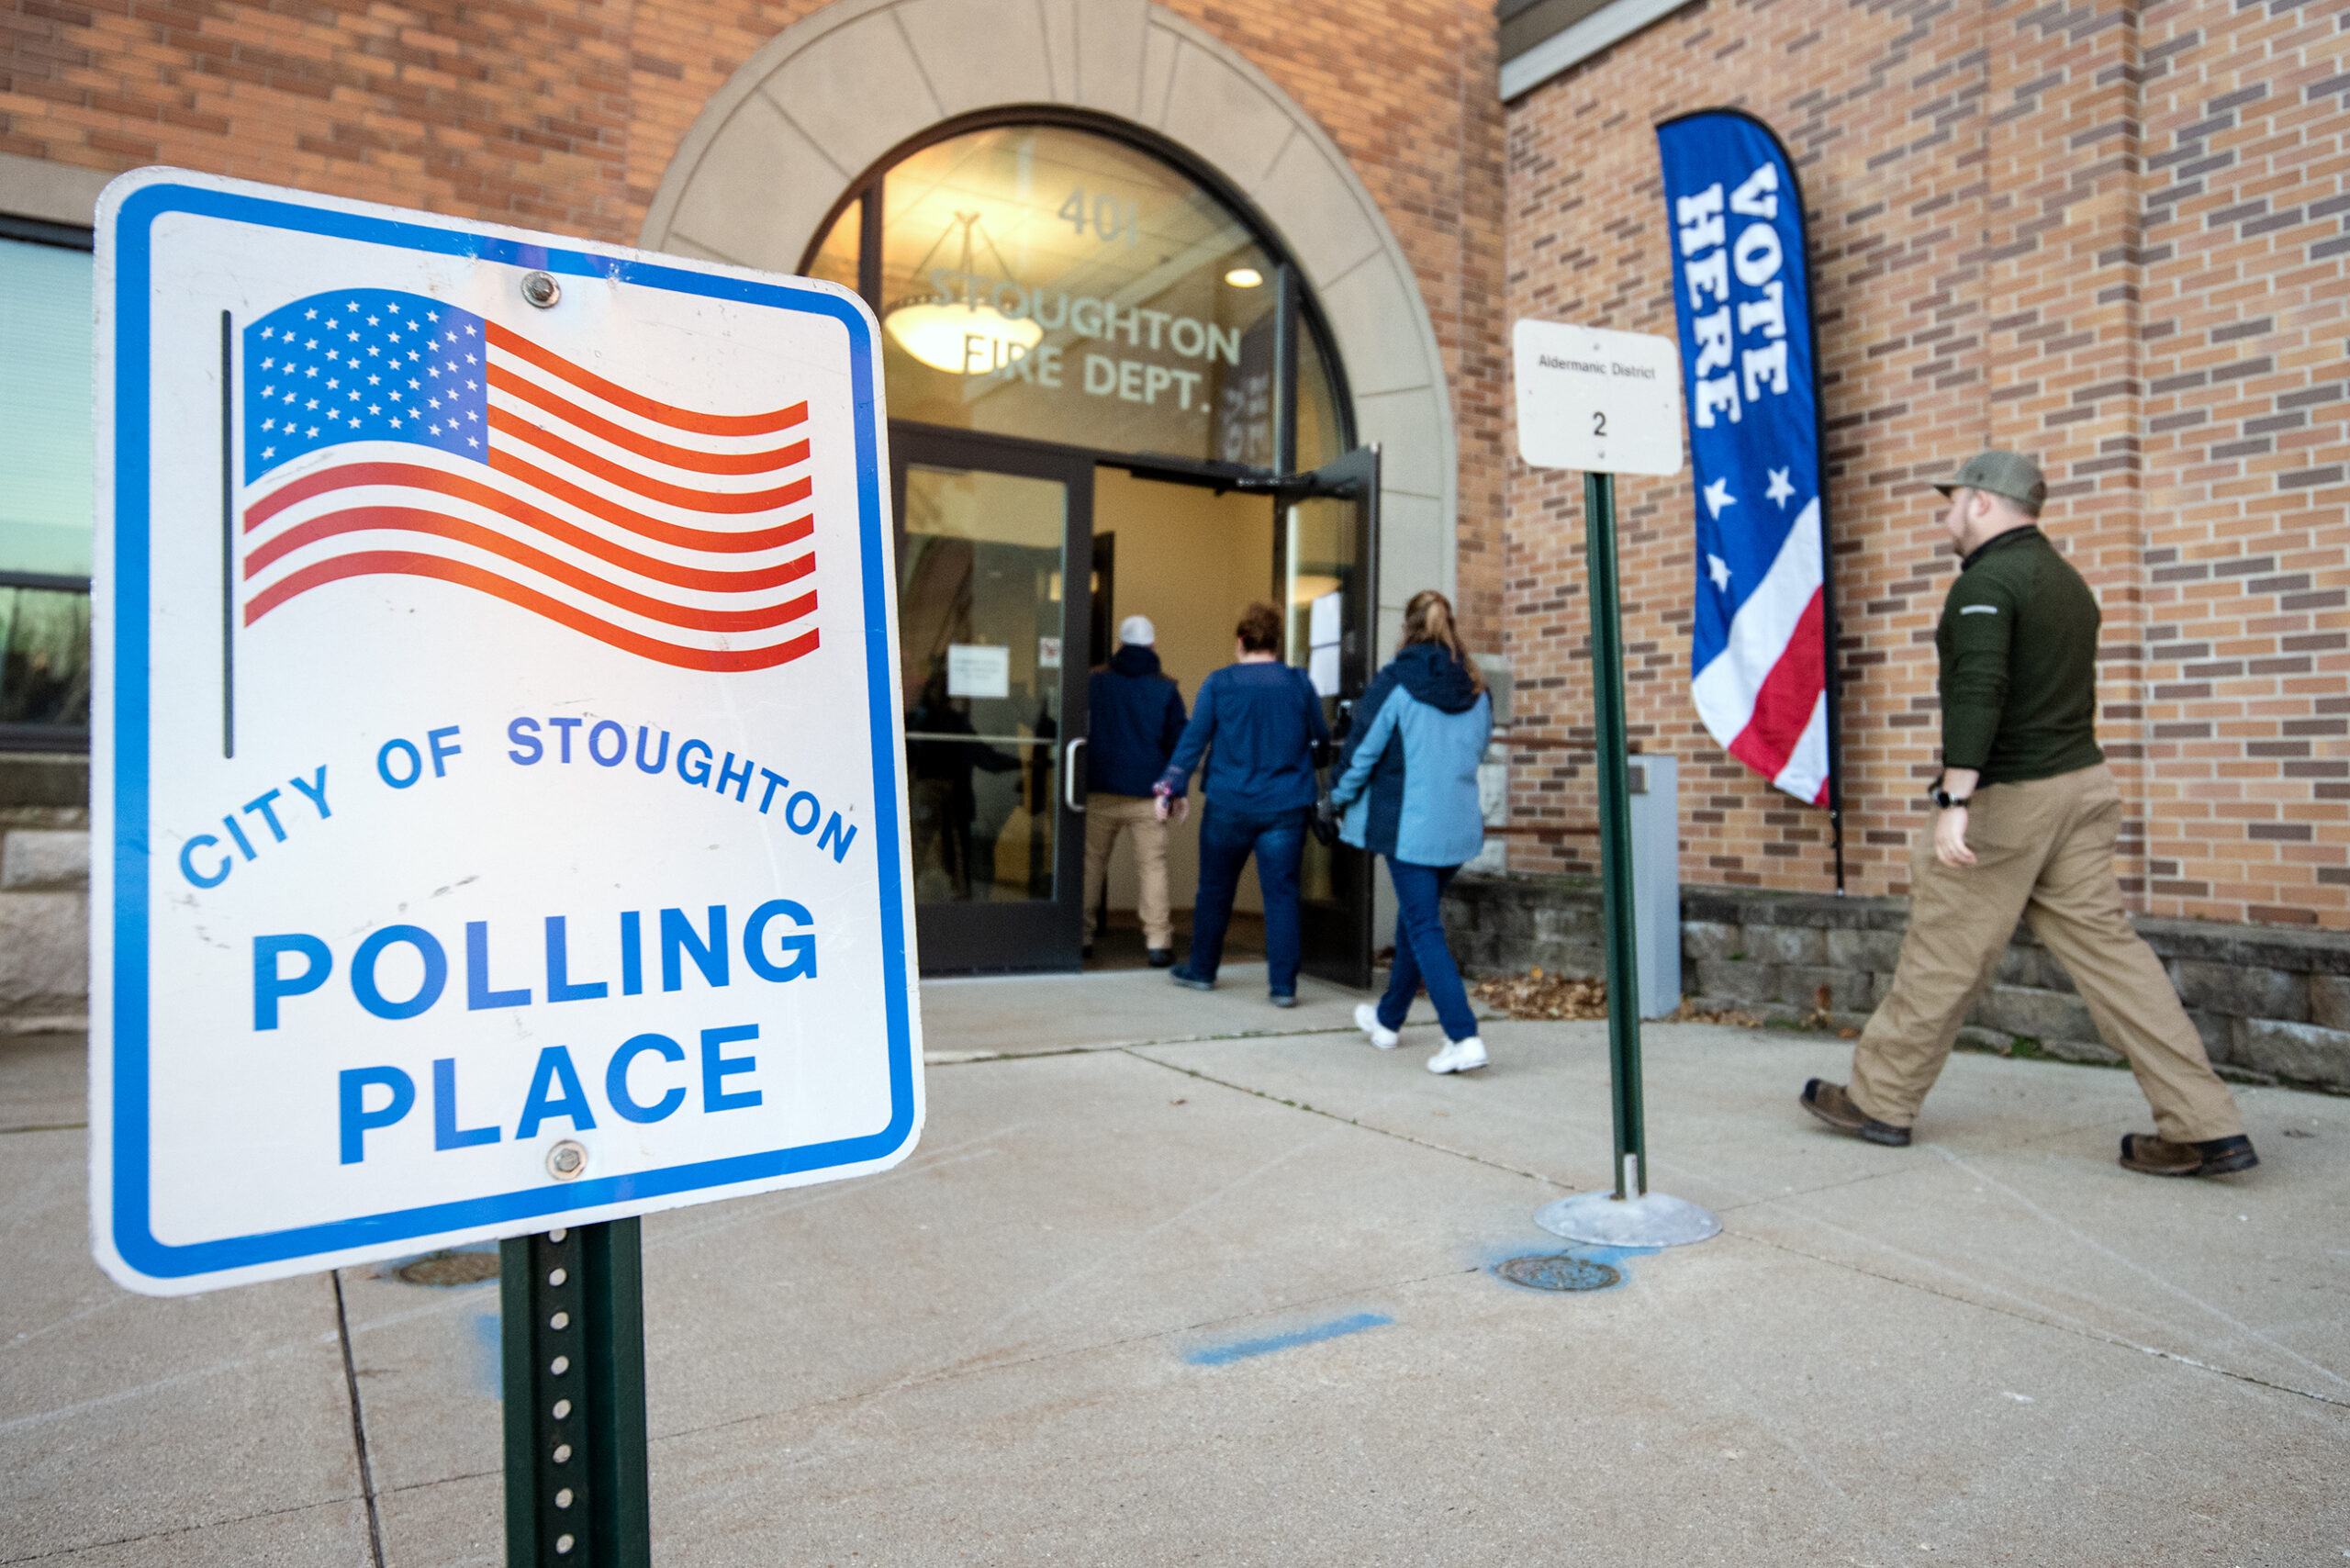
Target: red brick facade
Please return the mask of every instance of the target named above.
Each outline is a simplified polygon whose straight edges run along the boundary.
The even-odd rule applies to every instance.
[[[237,4],[216,0],[7,0],[7,56],[0,82],[0,151],[113,172],[157,162],[619,242],[632,242],[665,172],[697,115],[754,50],[821,6],[813,0],[756,5],[744,0],[449,0],[410,6],[358,0]],[[1378,201],[1417,274],[1453,390],[1460,445],[1463,599],[1488,622],[1499,612],[1496,531],[1507,473],[1501,409],[1508,395],[1502,294],[1501,131],[1492,12],[1470,0],[1318,0],[1270,8],[1177,0],[1168,7],[1237,49],[1316,118]]]
[[[1953,570],[1921,484],[1980,445],[2035,454],[2053,482],[2048,526],[2101,595],[2105,617],[2100,733],[2130,801],[2124,883],[2150,913],[2350,926],[2350,403],[2344,403],[2350,39],[2340,4],[1982,5],[1967,7],[1706,0],[1527,95],[1509,117],[1509,312],[1665,333],[1674,330],[1652,124],[1685,110],[1731,103],[1769,119],[1787,143],[1805,181],[1818,307],[1835,578],[1842,622],[1848,863],[1853,892],[1900,892],[1939,737],[1931,631]],[[1692,500],[1685,480],[1624,485],[1625,615],[1635,740],[1683,758],[1686,879],[1816,890],[1829,884],[1828,824],[1729,760],[1702,732],[1687,700]],[[1517,469],[1505,523],[1504,642],[1516,676],[1521,732],[1568,742],[1588,734],[1580,477]],[[1514,868],[1587,868],[1590,783],[1572,749],[1518,754],[1515,804]]]
[[[1939,6],[1798,0],[1701,0],[1510,106],[1495,102],[1493,12],[1468,0],[1234,6],[1181,0],[1171,7],[1251,59],[1326,129],[1382,207],[1414,266],[1443,353],[1460,442],[1460,600],[1477,641],[1512,661],[1520,739],[1553,743],[1516,756],[1511,864],[1526,870],[1589,866],[1590,781],[1573,746],[1589,736],[1578,477],[1528,473],[1512,457],[1505,329],[1521,314],[1668,333],[1673,328],[1652,123],[1690,108],[1736,103],[1774,124],[1798,161],[1810,211],[1830,452],[1830,507],[1843,633],[1849,857],[1853,891],[1898,891],[1936,743],[1931,628],[1949,574],[1919,482],[1985,443],[2038,454],[2055,487],[2049,523],[2103,597],[2107,621],[2102,733],[2132,805],[2124,875],[2149,913],[2350,925],[2350,482],[2344,388],[2350,39],[2342,2]],[[708,1],[229,4],[210,0],[10,0],[0,151],[109,170],[156,162],[626,242],[688,127],[737,65],[814,5]],[[1816,890],[1829,879],[1825,816],[1774,795],[1705,737],[1687,699],[1692,500],[1684,484],[1633,482],[1621,496],[1635,740],[1683,757],[1688,879]]]

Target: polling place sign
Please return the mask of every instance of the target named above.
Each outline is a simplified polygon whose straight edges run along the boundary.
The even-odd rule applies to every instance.
[[[898,704],[892,542],[875,321],[856,297],[829,286],[170,171],[141,170],[107,187],[97,227],[98,536],[95,594],[92,1198],[95,1254],[119,1282],[172,1294],[858,1174],[903,1159],[922,1127],[921,1051]]]

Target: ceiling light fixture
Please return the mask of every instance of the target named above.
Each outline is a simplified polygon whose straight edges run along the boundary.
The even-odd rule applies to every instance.
[[[1224,280],[1228,286],[1239,288],[1251,288],[1260,286],[1264,280],[1262,273],[1254,267],[1239,266],[1227,271]]]
[[[934,369],[958,375],[985,374],[999,370],[1025,356],[1043,340],[1043,328],[1029,317],[1009,317],[979,297],[973,270],[974,232],[981,228],[979,212],[959,212],[912,271],[919,279],[934,252],[960,227],[962,239],[960,266],[966,297],[961,301],[941,294],[912,295],[889,306],[883,317],[885,329],[910,355]],[[1008,281],[1011,270],[990,238],[988,244]]]

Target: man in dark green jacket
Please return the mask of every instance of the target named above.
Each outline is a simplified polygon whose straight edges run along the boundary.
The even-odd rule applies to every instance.
[[[2258,1164],[2233,1103],[2155,957],[2130,924],[2113,867],[2122,801],[2095,738],[2095,666],[2100,616],[2095,594],[2036,524],[2047,488],[2037,465],[2011,452],[1981,452],[1938,488],[1950,499],[1942,522],[1964,561],[1937,627],[1944,771],[1936,789],[1934,830],[1912,848],[1910,919],[1891,989],[1856,1045],[1851,1087],[1812,1079],[1801,1103],[1825,1122],[1876,1143],[1902,1148],[1971,1004],[1988,983],[2020,916],[2063,965],[2106,1043],[2125,1055],[2154,1111],[2158,1132],[2122,1137],[2121,1164],[2153,1175],[2218,1175]]]

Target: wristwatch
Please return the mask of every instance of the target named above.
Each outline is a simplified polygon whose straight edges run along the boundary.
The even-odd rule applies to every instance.
[[[1964,797],[1953,797],[1939,782],[1930,794],[1937,808],[1943,810],[1966,807],[1971,800],[1971,795]]]

